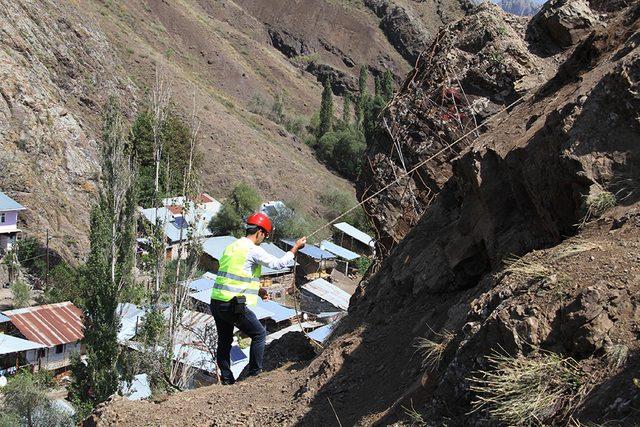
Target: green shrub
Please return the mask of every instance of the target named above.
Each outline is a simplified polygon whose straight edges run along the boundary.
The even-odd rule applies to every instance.
[[[31,288],[25,281],[21,279],[16,279],[10,286],[10,290],[12,294],[13,305],[16,309],[25,307],[29,306],[31,299]]]

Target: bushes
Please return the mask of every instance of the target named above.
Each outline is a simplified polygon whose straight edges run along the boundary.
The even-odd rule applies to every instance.
[[[10,287],[10,290],[12,294],[13,304],[14,308],[18,309],[23,308],[29,306],[31,299],[31,289],[29,285],[23,280],[19,278],[12,283]]]
[[[245,228],[244,223],[246,217],[257,210],[261,202],[261,198],[256,189],[244,183],[240,183],[233,189],[231,193],[223,203],[220,211],[211,221],[208,226],[211,231],[216,235],[223,235],[230,234],[236,237],[243,237]]]
[[[338,190],[331,190],[320,195],[320,201],[323,207],[322,216],[326,221],[330,221],[358,204],[354,196]],[[372,229],[370,221],[362,207],[359,207],[343,217],[344,221],[365,232],[370,233]]]

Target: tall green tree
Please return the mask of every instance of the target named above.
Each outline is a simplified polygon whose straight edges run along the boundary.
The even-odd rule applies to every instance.
[[[351,119],[351,97],[349,93],[348,92],[344,94],[343,103],[343,110],[342,121],[344,126],[349,126]]]
[[[358,128],[362,125],[364,118],[365,110],[367,95],[367,81],[368,75],[366,67],[361,66],[359,76],[359,93],[357,101],[356,110],[356,124]]]
[[[386,102],[390,101],[393,97],[393,77],[391,72],[387,69],[384,74],[383,79],[383,96]]]
[[[382,88],[380,78],[377,76],[375,76],[374,81],[374,89],[375,87],[374,95],[375,97],[379,97],[382,96]]]
[[[216,235],[225,235],[230,234],[239,237],[244,236],[244,221],[246,217],[257,210],[261,202],[261,198],[256,189],[245,183],[240,183],[233,189],[231,193],[223,203],[220,212],[213,218],[209,224],[209,229]]]
[[[135,173],[132,155],[128,145],[123,118],[117,101],[112,97],[108,102],[104,116],[103,137],[101,155],[102,170],[101,185],[98,201],[91,213],[90,250],[84,270],[85,329],[83,342],[86,348],[86,365],[76,359],[72,366],[74,381],[71,388],[72,394],[79,399],[94,405],[104,401],[118,389],[118,377],[117,364],[119,356],[117,337],[119,318],[116,309],[123,292],[132,282],[136,221],[135,211],[136,197],[134,190]]]
[[[333,127],[333,94],[331,86],[331,77],[327,77],[324,83],[324,88],[322,93],[322,97],[320,111],[320,123],[318,131],[318,138],[331,131]]]

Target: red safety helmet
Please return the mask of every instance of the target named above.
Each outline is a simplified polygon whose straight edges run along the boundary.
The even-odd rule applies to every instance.
[[[263,213],[253,213],[248,217],[246,222],[248,226],[253,226],[262,228],[267,234],[271,233],[273,228],[272,223],[268,216]]]

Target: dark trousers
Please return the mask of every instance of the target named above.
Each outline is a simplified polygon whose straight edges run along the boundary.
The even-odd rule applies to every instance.
[[[218,337],[216,357],[218,366],[221,372],[222,380],[222,384],[233,384],[235,381],[231,369],[230,355],[233,339],[233,334],[234,326],[251,338],[250,357],[248,368],[248,375],[256,375],[261,372],[266,336],[266,331],[253,312],[246,307],[245,314],[235,314],[231,312],[231,304],[215,300],[212,300],[210,306],[211,312],[215,320]]]

